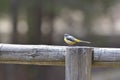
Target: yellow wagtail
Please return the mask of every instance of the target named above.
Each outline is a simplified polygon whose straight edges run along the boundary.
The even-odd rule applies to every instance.
[[[87,44],[91,43],[91,42],[80,40],[68,34],[64,34],[64,40],[68,45],[72,45],[80,42],[85,43],[89,43]]]

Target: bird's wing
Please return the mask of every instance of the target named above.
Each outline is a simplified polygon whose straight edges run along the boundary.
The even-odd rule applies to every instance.
[[[74,42],[76,41],[74,40],[75,38],[71,36],[69,36],[68,35],[67,40]]]

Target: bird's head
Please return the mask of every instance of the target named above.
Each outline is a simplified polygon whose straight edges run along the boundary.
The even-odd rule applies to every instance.
[[[64,37],[69,36],[69,34],[64,34]]]

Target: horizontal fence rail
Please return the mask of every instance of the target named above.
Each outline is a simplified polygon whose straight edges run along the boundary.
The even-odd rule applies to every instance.
[[[104,48],[94,47],[78,46],[56,46],[52,45],[54,46],[48,45],[28,45],[12,44],[2,44],[1,42],[0,47],[0,63],[17,64],[25,64],[42,65],[64,65],[65,63],[65,59],[67,52],[68,49],[71,48],[88,48],[92,49],[92,60],[93,66],[114,66],[112,67],[120,66],[120,49],[118,48]]]

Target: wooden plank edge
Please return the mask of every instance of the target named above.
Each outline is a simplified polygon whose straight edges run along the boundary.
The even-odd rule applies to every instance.
[[[48,61],[49,62],[45,61],[47,62],[39,61],[27,61],[29,62],[23,61],[17,61],[11,60],[13,61],[0,61],[0,64],[15,64],[28,65],[35,65],[48,66],[64,66],[65,62],[59,61],[61,62],[56,61],[58,62],[54,62],[50,61],[52,62]]]
[[[101,67],[105,67],[116,68],[120,68],[120,62],[93,62],[92,67],[99,67],[97,68]]]

